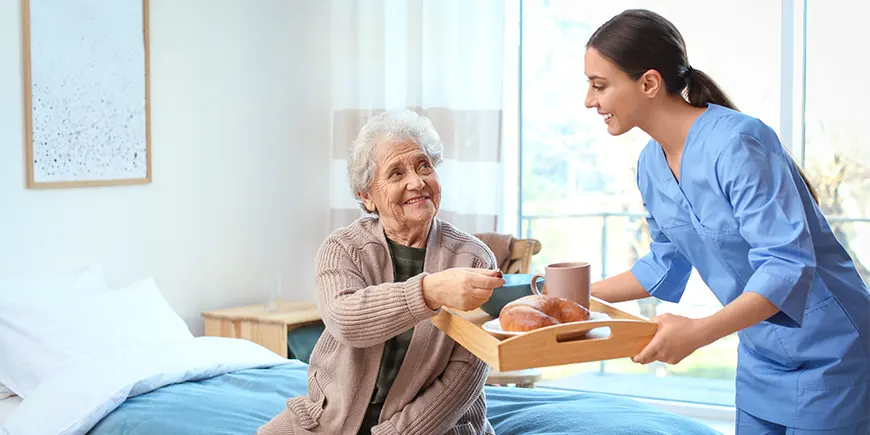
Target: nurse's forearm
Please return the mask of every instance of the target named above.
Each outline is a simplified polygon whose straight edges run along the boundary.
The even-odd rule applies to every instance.
[[[779,311],[778,307],[758,293],[747,291],[716,313],[708,317],[699,319],[704,340],[708,344],[728,335],[768,319]]]
[[[643,287],[630,270],[622,273],[592,284],[591,289],[592,296],[608,302],[614,303],[642,299],[651,296]]]

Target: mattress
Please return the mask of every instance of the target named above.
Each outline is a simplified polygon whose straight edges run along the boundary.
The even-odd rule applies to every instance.
[[[284,409],[287,398],[307,394],[308,379],[306,366],[302,364],[287,364],[269,368],[242,370],[202,380],[174,384],[128,399],[96,425],[88,435],[202,434],[219,435],[254,434],[258,428]],[[650,435],[721,435],[702,423],[662,411],[629,398],[556,390],[486,386],[487,415],[497,434],[550,435],[615,434]]]
[[[0,400],[0,424],[2,424],[14,411],[22,400],[19,396],[13,396],[5,399]]]

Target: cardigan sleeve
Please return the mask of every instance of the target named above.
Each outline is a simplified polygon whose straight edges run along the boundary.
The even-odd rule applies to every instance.
[[[426,305],[422,292],[422,281],[425,273],[413,277],[404,282],[367,286],[358,267],[359,262],[347,248],[334,238],[328,238],[319,250],[316,263],[316,282],[318,303],[326,329],[338,341],[351,347],[368,347],[381,343],[424,320],[432,317],[437,313]]]

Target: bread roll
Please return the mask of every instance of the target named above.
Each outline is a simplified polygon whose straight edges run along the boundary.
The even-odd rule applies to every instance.
[[[544,295],[531,295],[520,298],[505,305],[499,314],[499,321],[503,330],[514,332],[526,332],[548,326],[578,321],[589,320],[590,312],[583,306],[571,300],[559,297]]]

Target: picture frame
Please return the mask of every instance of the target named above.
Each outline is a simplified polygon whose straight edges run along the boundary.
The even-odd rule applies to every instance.
[[[27,188],[35,189],[135,185],[152,183],[152,155],[150,101],[150,73],[149,0],[21,0]]]

